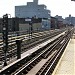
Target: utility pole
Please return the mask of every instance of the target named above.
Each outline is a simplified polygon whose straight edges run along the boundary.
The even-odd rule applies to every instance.
[[[3,44],[4,56],[4,66],[7,66],[7,53],[6,55],[8,48],[8,14],[4,14],[6,15],[3,15]]]
[[[29,38],[32,38],[32,33],[33,29],[32,22],[30,22],[29,25]]]
[[[33,28],[32,23],[33,25],[32,21],[32,17],[31,19],[29,18],[25,19],[26,22],[29,22],[29,39],[33,38],[32,37]]]

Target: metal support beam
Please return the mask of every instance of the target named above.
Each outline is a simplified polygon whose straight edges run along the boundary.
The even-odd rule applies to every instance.
[[[17,49],[17,59],[20,59],[21,57],[21,46],[22,40],[18,39],[17,41],[16,39]]]

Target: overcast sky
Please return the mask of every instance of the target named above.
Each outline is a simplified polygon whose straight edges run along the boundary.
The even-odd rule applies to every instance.
[[[53,16],[58,15],[63,17],[63,18],[68,16],[70,14],[75,17],[75,2],[74,2],[70,0],[39,0],[39,4],[45,4],[47,7],[47,9],[51,10],[51,15]],[[12,17],[14,17],[15,13],[15,6],[22,5],[26,5],[27,2],[31,2],[34,0],[0,0],[0,17],[1,17],[5,14],[7,14],[5,13],[11,14]]]

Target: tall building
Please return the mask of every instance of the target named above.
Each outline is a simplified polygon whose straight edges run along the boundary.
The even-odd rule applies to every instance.
[[[70,14],[69,17],[66,17],[65,20],[68,21],[68,24],[71,24],[75,25],[75,17],[72,17]]]
[[[33,0],[33,2],[27,2],[27,5],[17,6],[15,6],[15,17],[24,18],[31,18],[36,16],[38,18],[50,18],[50,14],[51,14],[50,10],[47,9],[46,5],[43,4],[39,5],[38,4],[38,0]]]
[[[58,21],[63,21],[63,20],[62,16],[55,15],[57,16],[54,17],[58,19]]]
[[[63,20],[62,16],[60,16],[56,15],[55,18],[57,18],[58,21],[57,28],[61,28],[65,26],[63,24],[64,18]]]
[[[46,5],[42,4],[40,5],[38,4],[38,0],[33,0],[33,2],[27,2],[27,5],[15,6],[15,17],[21,18],[25,18],[23,19],[28,18],[36,17],[37,19],[41,19],[41,23],[40,24],[41,28],[38,30],[43,29],[50,29],[50,22],[51,14],[50,10],[47,9]],[[25,24],[24,26],[21,27],[24,28]],[[21,25],[22,25],[22,24],[21,23]],[[26,27],[25,26],[25,28],[26,28]]]

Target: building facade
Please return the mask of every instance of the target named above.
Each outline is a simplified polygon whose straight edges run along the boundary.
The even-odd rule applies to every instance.
[[[57,16],[54,17],[58,19],[57,29],[58,28],[63,28],[64,26],[64,18],[63,20],[62,16],[55,15]]]
[[[38,5],[38,0],[33,0],[33,2],[27,2],[27,5],[17,6],[15,6],[15,17],[24,18],[30,18],[34,17],[41,18],[50,18],[50,12],[51,14],[50,10],[47,9],[46,5],[42,4],[43,5]]]
[[[75,25],[75,17],[72,17],[70,14],[68,18],[67,16],[65,19],[69,25]]]
[[[51,17],[51,29],[57,29],[58,27],[58,19],[54,17]]]
[[[50,24],[52,23],[50,22],[51,14],[50,10],[47,9],[46,5],[42,4],[41,5],[38,4],[38,0],[33,0],[33,2],[27,2],[27,5],[22,5],[22,6],[15,6],[15,17],[18,17],[18,18],[33,18],[34,17],[35,19],[37,18],[38,19],[41,18],[42,21],[41,21],[41,24],[42,26],[41,26],[41,29],[50,29]],[[23,30],[24,30],[24,27],[23,24],[20,25],[21,26],[21,30],[23,25]],[[22,26],[21,26],[22,25]]]

